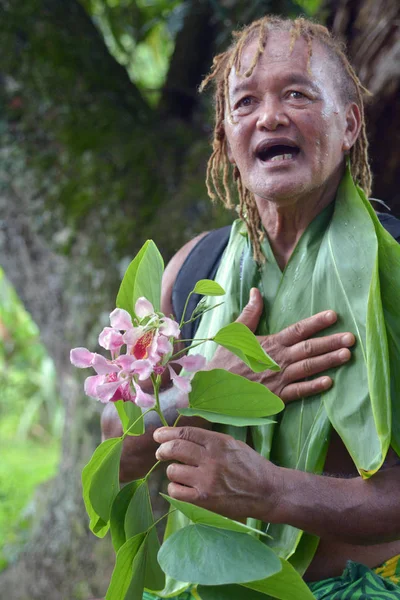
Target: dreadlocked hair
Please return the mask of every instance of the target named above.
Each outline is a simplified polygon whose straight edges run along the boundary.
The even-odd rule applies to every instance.
[[[254,259],[261,264],[265,259],[261,249],[261,244],[264,234],[254,196],[243,184],[237,167],[232,167],[228,159],[227,146],[224,124],[225,115],[232,121],[229,93],[229,75],[233,67],[240,74],[243,49],[252,41],[257,40],[257,47],[250,66],[242,75],[246,77],[250,77],[266,47],[268,32],[275,31],[289,31],[291,38],[289,52],[293,51],[297,39],[304,38],[308,48],[308,70],[313,52],[313,40],[321,43],[327,50],[331,59],[339,69],[341,90],[343,98],[346,102],[354,102],[358,105],[361,115],[361,131],[350,151],[350,162],[352,175],[355,181],[364,191],[368,197],[371,192],[372,177],[368,159],[368,148],[364,112],[364,95],[369,95],[368,91],[361,83],[346,55],[344,45],[336,40],[324,26],[302,18],[291,20],[273,16],[267,16],[233,33],[233,42],[226,52],[219,54],[214,58],[211,70],[200,85],[200,93],[212,81],[215,86],[215,123],[211,155],[207,165],[206,183],[208,194],[213,201],[219,200],[228,208],[233,208],[232,191],[233,183],[236,183],[236,190],[239,202],[237,209],[239,216],[246,224],[253,251]]]

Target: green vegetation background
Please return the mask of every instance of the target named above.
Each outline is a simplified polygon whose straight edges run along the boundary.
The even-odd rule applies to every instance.
[[[107,546],[102,546],[89,534],[81,500],[80,471],[100,440],[100,405],[83,397],[81,374],[71,368],[68,358],[69,348],[84,345],[95,349],[98,332],[107,322],[122,273],[145,239],[153,237],[166,260],[186,241],[199,232],[230,222],[234,216],[211,204],[203,186],[212,130],[212,94],[199,95],[196,91],[214,56],[228,45],[231,30],[269,12],[293,17],[303,13],[329,25],[349,46],[349,54],[363,82],[374,94],[367,108],[376,197],[383,198],[398,214],[400,210],[397,178],[400,153],[400,68],[394,60],[399,47],[400,6],[396,0],[119,0],[26,0],[12,3],[0,0],[0,268],[0,355],[0,595],[13,600],[85,600],[103,594],[112,566]]]

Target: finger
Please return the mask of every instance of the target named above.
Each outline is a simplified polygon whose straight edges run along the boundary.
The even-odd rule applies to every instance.
[[[343,348],[342,349],[324,355],[306,359],[291,365],[285,370],[285,380],[289,382],[296,382],[305,378],[322,372],[331,368],[340,366],[348,361],[351,356],[350,350]]]
[[[332,385],[332,378],[325,376],[313,380],[307,381],[297,382],[289,385],[284,388],[281,393],[280,396],[284,403],[286,404],[296,400],[318,394],[329,389]]]
[[[177,439],[165,442],[157,449],[156,454],[157,460],[166,461],[178,461],[187,465],[196,466],[200,464],[202,457],[202,447],[192,442]]]
[[[173,463],[167,467],[166,472],[168,479],[172,482],[178,483],[187,486],[193,487],[196,482],[196,478],[198,478],[198,471],[197,467]]]
[[[211,432],[195,427],[162,427],[157,429],[156,429],[153,435],[154,440],[159,443],[163,443],[170,440],[179,439],[190,441],[200,445],[205,446],[208,438],[207,438],[206,434]]]
[[[245,325],[253,332],[255,331],[258,325],[263,309],[263,300],[260,291],[256,288],[252,288],[250,291],[250,296],[248,304],[246,305],[236,321]]]
[[[175,499],[191,503],[195,503],[198,499],[198,491],[194,488],[185,486],[174,482],[170,482],[168,486],[168,495]]]
[[[352,333],[346,332],[348,333],[341,333],[319,338],[308,339],[298,343],[291,347],[291,358],[293,362],[297,362],[307,358],[325,354],[343,348],[352,346],[355,342],[355,338]]]
[[[316,334],[336,322],[337,316],[334,311],[329,310],[317,314],[293,324],[283,330],[277,335],[279,342],[286,346],[292,346]]]

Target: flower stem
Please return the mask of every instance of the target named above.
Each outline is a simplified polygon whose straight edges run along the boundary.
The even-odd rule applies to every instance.
[[[186,311],[188,304],[190,298],[193,293],[193,292],[194,291],[190,292],[187,298],[184,306],[182,315],[181,320],[179,326],[180,330],[181,329],[184,323],[184,319]]]
[[[152,375],[153,386],[154,390],[154,394],[156,402],[156,406],[155,409],[161,421],[164,426],[168,426],[168,423],[165,418],[162,412],[160,405],[159,395],[159,391],[161,383],[161,377],[159,376],[155,377]]]
[[[179,421],[182,416],[183,415],[179,414],[172,427],[176,427]]]
[[[198,343],[193,344],[188,347],[183,349],[183,350],[177,352],[177,353],[170,357],[169,361],[171,362],[177,358],[179,356],[200,345],[204,343],[204,341],[201,341]],[[212,341],[212,338],[208,338],[210,339],[204,340],[207,341]]]
[[[157,467],[161,462],[162,461],[157,461],[153,466],[148,472],[144,478],[145,480],[149,480],[148,479],[150,475]]]

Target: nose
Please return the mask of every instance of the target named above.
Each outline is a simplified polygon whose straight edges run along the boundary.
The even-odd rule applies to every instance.
[[[277,129],[280,126],[289,126],[289,119],[284,110],[284,108],[280,102],[276,99],[269,98],[264,100],[260,107],[260,111],[256,125],[258,129],[265,129],[273,131]]]

